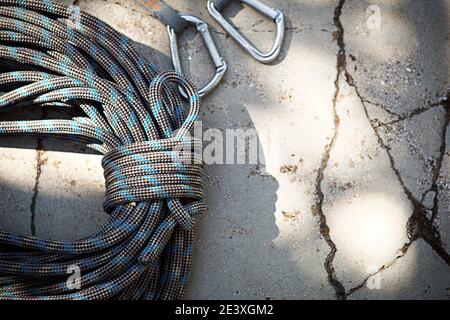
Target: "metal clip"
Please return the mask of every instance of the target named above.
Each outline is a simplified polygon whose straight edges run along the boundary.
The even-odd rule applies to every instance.
[[[248,51],[251,56],[262,63],[269,63],[275,60],[279,56],[283,43],[285,31],[285,19],[283,14],[280,10],[271,8],[257,0],[238,0],[252,7],[262,14],[274,20],[277,26],[277,33],[275,43],[273,47],[269,52],[265,53],[261,51],[257,48],[237,31],[223,16],[216,8],[212,0],[208,0],[208,10],[215,20],[225,29],[227,33],[247,51]]]
[[[182,18],[188,22],[195,25],[197,30],[201,35],[210,56],[215,66],[216,70],[214,77],[201,89],[199,91],[199,96],[202,97],[208,94],[216,87],[217,87],[224,75],[227,69],[226,63],[219,53],[210,33],[208,26],[204,21],[192,15],[186,14],[179,14],[181,18]],[[173,28],[169,26],[167,27],[169,35],[172,59],[175,71],[182,73],[181,61],[179,56],[177,36]],[[179,88],[181,94],[187,99],[187,93],[181,88]]]

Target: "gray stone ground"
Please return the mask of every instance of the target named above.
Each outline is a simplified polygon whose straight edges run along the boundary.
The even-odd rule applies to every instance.
[[[364,0],[264,0],[286,13],[288,19],[286,44],[279,60],[270,66],[258,64],[242,51],[207,14],[205,1],[173,0],[167,2],[180,10],[201,15],[214,29],[213,36],[230,67],[225,80],[216,92],[204,100],[202,116],[205,129],[255,128],[260,136],[276,132],[279,138],[276,147],[261,138],[260,145],[267,165],[265,173],[256,165],[212,165],[206,168],[208,213],[197,220],[197,240],[192,277],[187,298],[196,299],[448,299],[450,295],[450,165],[448,81],[450,1]],[[83,148],[52,142],[11,138],[0,140],[0,225],[2,229],[57,239],[76,239],[93,233],[107,219],[101,208],[104,188],[99,156],[86,153]],[[81,8],[103,19],[136,41],[143,53],[164,68],[170,68],[169,49],[165,28],[131,0],[76,0]],[[236,2],[226,12],[239,29],[260,46],[267,48],[274,37],[274,25],[251,10],[243,10]],[[199,82],[206,80],[212,69],[198,36],[191,30],[182,37],[181,44],[186,72]],[[41,116],[27,112],[28,118]]]

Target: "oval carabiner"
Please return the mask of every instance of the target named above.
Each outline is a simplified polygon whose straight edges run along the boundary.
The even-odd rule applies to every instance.
[[[233,0],[215,0],[217,3],[217,7],[213,0],[208,0],[208,10],[215,20],[226,30],[228,34],[250,54],[255,59],[262,63],[269,63],[275,60],[280,54],[284,38],[285,30],[285,19],[283,14],[280,10],[271,8],[257,0],[238,0],[252,7],[262,14],[274,20],[277,26],[277,33],[274,45],[270,51],[266,53],[262,52],[234,28],[223,16],[220,11]]]
[[[202,88],[199,91],[199,96],[202,97],[208,94],[216,87],[217,87],[224,75],[227,69],[227,65],[225,61],[219,53],[210,33],[208,25],[199,18],[189,14],[181,14],[180,12],[179,16],[188,22],[196,26],[197,30],[201,35],[209,54],[216,69],[214,77]],[[177,35],[174,29],[169,24],[167,27],[169,35],[172,59],[175,71],[182,73],[181,62],[178,49]],[[181,94],[187,99],[187,93],[181,88],[179,88]]]

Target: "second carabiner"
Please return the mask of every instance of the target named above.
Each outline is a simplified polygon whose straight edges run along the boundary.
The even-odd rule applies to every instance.
[[[226,31],[231,37],[255,59],[262,63],[269,63],[275,60],[279,55],[281,51],[285,32],[285,20],[284,15],[280,10],[269,7],[258,0],[238,0],[253,8],[257,11],[273,20],[277,26],[277,32],[275,42],[272,48],[269,52],[263,52],[256,47],[225,19],[221,12],[234,0],[208,0],[208,10],[213,17]]]

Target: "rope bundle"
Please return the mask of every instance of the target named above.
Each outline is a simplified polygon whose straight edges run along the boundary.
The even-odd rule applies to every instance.
[[[19,112],[24,105],[51,108],[65,116],[55,120],[0,121],[0,135],[27,135],[70,140],[82,143],[104,155],[103,163],[106,185],[105,209],[110,215],[108,222],[96,233],[84,239],[68,242],[38,239],[30,236],[15,235],[0,231],[0,299],[179,299],[183,296],[191,263],[193,236],[193,217],[204,210],[202,186],[202,161],[195,148],[198,142],[189,136],[199,112],[199,96],[190,81],[173,72],[159,73],[155,66],[138,54],[130,40],[91,15],[81,12],[77,29],[70,26],[71,12],[65,7],[46,0],[0,0],[0,92],[8,92],[0,95],[0,112],[8,110]],[[79,268],[81,276],[78,289],[67,286],[68,271],[73,266]],[[188,93],[190,110],[186,115],[183,104],[174,88],[174,84],[179,85]]]

